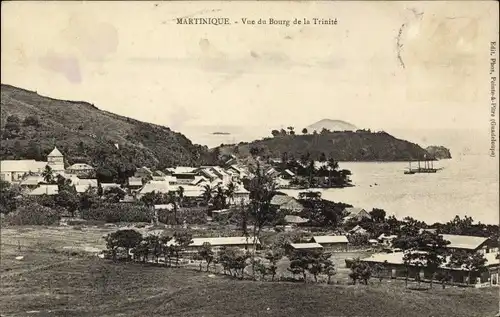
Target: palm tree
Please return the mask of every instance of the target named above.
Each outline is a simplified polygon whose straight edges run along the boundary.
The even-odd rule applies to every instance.
[[[42,176],[45,182],[49,184],[53,182],[54,180],[53,172],[52,168],[48,165],[47,165],[42,173]]]
[[[177,191],[177,193],[179,200],[178,198],[179,202],[179,206],[182,207],[184,196],[184,188],[181,186],[180,185]]]
[[[209,185],[205,185],[204,187],[204,191],[202,195],[204,198],[206,204],[208,205],[212,199],[213,197],[213,193],[214,189]]]
[[[217,189],[215,197],[214,196],[217,208],[220,209],[225,208],[226,204],[226,194],[222,187],[218,185]]]
[[[231,204],[234,203],[234,196],[236,188],[236,187],[232,181],[231,183],[229,183],[225,192],[226,197],[229,199],[229,203]]]
[[[167,199],[168,203],[172,203],[173,204],[174,214],[175,223],[178,224],[177,213],[177,208],[178,196],[177,192],[171,191],[169,191],[167,195]]]
[[[331,172],[338,169],[339,167],[337,160],[336,162],[333,158],[329,158],[331,159],[328,159],[327,164],[329,172],[329,187],[331,187]]]

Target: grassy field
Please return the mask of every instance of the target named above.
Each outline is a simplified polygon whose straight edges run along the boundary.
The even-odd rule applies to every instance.
[[[64,246],[78,244],[82,249],[103,246],[101,238],[110,229],[93,229],[88,231],[54,228],[2,229],[0,308],[1,316],[494,316],[498,311],[498,289],[469,289],[453,288],[418,291],[375,281],[370,286],[358,285],[354,286],[317,284],[256,282],[235,280],[223,276],[197,272],[193,270],[147,266],[131,263],[114,264],[82,251],[78,254],[65,252]],[[15,256],[24,256],[23,260],[16,260]]]

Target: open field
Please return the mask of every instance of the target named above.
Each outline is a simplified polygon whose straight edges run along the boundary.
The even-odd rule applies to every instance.
[[[113,229],[92,229],[87,232],[73,229],[49,228],[13,229],[2,229],[0,309],[3,316],[322,316],[494,316],[498,311],[498,289],[470,289],[452,288],[417,291],[386,283],[379,284],[375,280],[370,286],[358,285],[354,286],[276,282],[260,282],[242,281],[181,268],[167,268],[128,263],[115,264],[84,252],[78,254],[65,252],[63,246],[76,245],[83,247],[103,247],[102,235]],[[25,256],[21,261],[14,258],[18,255]]]

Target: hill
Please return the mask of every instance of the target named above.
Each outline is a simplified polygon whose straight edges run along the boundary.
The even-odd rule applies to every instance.
[[[324,129],[326,129],[332,131],[356,131],[357,127],[350,123],[340,120],[323,119],[313,124],[312,124],[307,127],[307,130],[311,132],[315,131],[320,132]]]
[[[1,89],[1,142],[0,159],[31,159],[44,160],[46,156],[55,145],[64,153],[68,163],[85,162],[106,170],[101,172],[115,175],[127,173],[136,166],[147,166],[160,169],[178,164],[188,165],[200,163],[208,157],[208,148],[194,144],[182,134],[173,131],[166,127],[143,122],[104,111],[86,102],[59,100],[42,96],[34,92],[2,84]]]
[[[219,148],[221,154],[234,154],[241,157],[247,157],[250,153],[250,148],[258,148],[262,157],[281,158],[286,154],[288,158],[300,159],[304,155],[310,154],[310,159],[319,160],[323,153],[328,158],[333,158],[338,161],[403,161],[423,159],[426,155],[429,159],[431,157],[428,152],[416,144],[403,140],[398,139],[384,132],[373,132],[362,130],[355,132],[348,131],[344,132],[325,132],[318,134],[296,135],[278,135],[272,138],[266,138],[248,143],[243,142],[236,145],[226,145]]]
[[[449,149],[446,148],[442,146],[430,146],[426,148],[426,150],[431,156],[436,158],[439,159],[451,159],[452,157]]]

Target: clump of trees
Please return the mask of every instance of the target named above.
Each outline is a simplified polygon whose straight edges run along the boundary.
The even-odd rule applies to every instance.
[[[292,273],[293,276],[299,275],[305,284],[307,281],[307,274],[312,275],[315,282],[318,282],[318,276],[323,275],[327,275],[327,284],[331,283],[331,279],[336,273],[336,269],[334,263],[330,260],[331,254],[321,251],[299,250],[289,251],[288,257],[290,260],[288,271]]]

